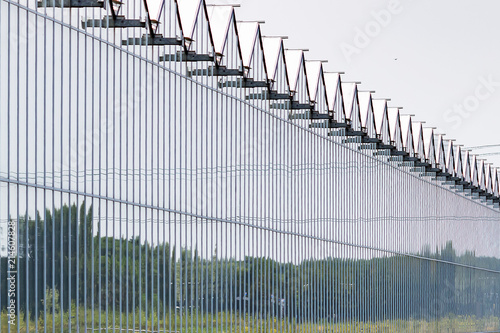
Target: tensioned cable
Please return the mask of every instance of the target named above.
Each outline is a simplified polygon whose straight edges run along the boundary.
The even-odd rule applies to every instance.
[[[179,211],[161,207],[145,204],[131,202],[124,200],[93,194],[85,194],[77,191],[55,188],[50,186],[46,186],[38,184],[28,184],[22,181],[11,182],[18,185],[26,186],[65,193],[76,194],[96,199],[125,204],[141,208],[158,210],[185,216],[190,216],[194,218],[202,219],[224,223],[239,225],[270,232],[293,236],[297,236],[309,239],[314,240],[341,245],[344,245],[357,248],[357,247],[396,255],[405,256],[413,258],[451,264],[455,264],[455,263],[437,259],[432,259],[416,255],[401,253],[394,251],[367,246],[362,246],[345,242],[332,240],[330,239],[294,232],[275,229],[270,227],[254,225],[248,223],[214,217],[207,217],[187,212]],[[460,264],[456,264],[457,266],[476,269],[482,271],[500,274],[500,271],[493,270]]]

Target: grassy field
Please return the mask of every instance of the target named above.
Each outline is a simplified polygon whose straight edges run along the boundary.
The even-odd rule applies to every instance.
[[[70,313],[57,311],[47,314],[45,322],[42,315],[37,321],[29,319],[29,328],[24,314],[20,315],[16,320],[19,320],[19,332],[44,332],[45,327],[50,332],[145,332],[179,332],[192,333],[196,332],[219,333],[265,333],[296,332],[309,333],[340,332],[395,332],[417,332],[421,333],[440,332],[455,333],[497,331],[500,327],[500,318],[495,317],[481,318],[457,316],[453,318],[449,317],[434,321],[416,320],[389,320],[377,322],[342,322],[328,323],[324,322],[294,323],[287,320],[272,318],[260,318],[253,316],[223,312],[217,314],[197,313],[185,314],[166,312],[164,318],[159,319],[156,313],[146,315],[145,311],[126,314],[100,312],[90,309],[79,309],[78,318],[75,306]],[[7,314],[4,310],[0,315],[1,321],[1,332],[7,332]],[[17,332],[17,327],[11,327],[11,332]]]

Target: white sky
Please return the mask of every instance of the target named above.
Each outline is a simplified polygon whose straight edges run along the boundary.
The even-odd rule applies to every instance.
[[[433,126],[466,147],[499,143],[497,124],[500,119],[500,29],[500,2],[491,0],[474,1],[456,0],[398,0],[307,0],[213,0],[208,3],[241,4],[241,8],[237,8],[237,19],[242,20],[264,20],[263,33],[267,35],[289,36],[286,47],[310,49],[306,57],[311,60],[328,60],[327,71],[345,71],[344,80],[362,81],[361,89],[377,91],[376,97],[392,98],[391,106],[404,106],[403,113],[416,114],[416,120],[425,120],[428,126]],[[354,41],[358,31],[372,28],[368,46],[358,47],[359,54],[353,54],[350,63],[340,47],[349,44],[356,48]],[[372,14],[395,8],[384,26],[379,25]],[[488,160],[500,167],[500,156],[488,156]],[[487,87],[480,79],[495,81],[499,86]],[[462,105],[463,115],[453,109],[456,104],[467,105],[468,110]],[[476,152],[500,152],[500,147],[488,150],[479,150]],[[475,97],[476,92],[480,98]]]

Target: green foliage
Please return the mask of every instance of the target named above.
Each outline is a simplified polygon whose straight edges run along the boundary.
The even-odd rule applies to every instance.
[[[478,318],[474,316],[465,316],[447,317],[431,321],[410,319],[406,320],[359,321],[353,320],[342,322],[313,322],[309,321],[298,323],[286,319],[266,318],[239,313],[219,312],[214,314],[198,312],[181,313],[177,311],[166,315],[136,311],[132,313],[121,313],[117,312],[108,314],[90,309],[78,308],[78,316],[76,304],[72,304],[70,312],[47,313],[45,317],[41,316],[36,320],[25,320],[25,316],[22,312],[18,318],[19,332],[23,333],[28,332],[61,331],[65,332],[76,331],[84,332],[89,331],[113,331],[113,329],[142,330],[195,333],[203,332],[248,333],[309,332],[324,333],[328,332],[343,333],[374,332],[387,333],[416,332],[423,333],[446,332],[462,333],[484,331],[496,331],[500,326],[500,317],[492,317]],[[4,310],[0,315],[0,331],[8,331],[7,315]],[[11,327],[11,331],[17,331],[15,326]]]
[[[44,309],[46,309],[47,313],[56,313],[56,314],[60,313],[59,298],[59,292],[58,290],[46,289],[45,298],[41,300],[42,304],[44,305]]]
[[[500,260],[493,258],[477,258],[471,251],[459,256],[450,242],[433,253],[427,246],[418,255],[423,258],[404,256],[390,256],[367,259],[329,258],[305,260],[299,263],[287,263],[264,258],[248,256],[240,260],[217,256],[215,248],[212,255],[201,256],[196,248],[176,248],[167,243],[155,245],[143,242],[137,237],[128,239],[105,236],[100,233],[106,227],[96,224],[92,206],[83,202],[79,209],[76,205],[47,209],[42,217],[38,212],[35,218],[21,217],[19,225],[20,243],[27,251],[18,260],[18,318],[23,321],[66,327],[93,323],[99,327],[103,325],[142,327],[166,324],[187,331],[203,328],[206,332],[222,326],[224,332],[270,332],[270,328],[288,327],[292,331],[334,331],[341,327],[345,331],[369,328],[377,331],[403,323],[425,327],[432,324],[457,327],[468,320],[476,323],[500,316],[500,279],[498,275],[475,269],[462,268],[445,262],[481,266],[500,271]],[[0,304],[4,312],[6,302],[6,284],[0,284]],[[6,258],[0,258],[0,280],[6,270]]]

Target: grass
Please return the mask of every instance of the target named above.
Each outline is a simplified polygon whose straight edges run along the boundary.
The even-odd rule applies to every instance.
[[[254,315],[224,312],[216,314],[200,313],[175,313],[167,311],[164,318],[158,318],[157,313],[149,314],[144,311],[126,314],[109,312],[107,315],[105,311],[100,313],[96,310],[79,308],[78,318],[76,314],[76,307],[73,303],[71,313],[58,311],[48,313],[45,320],[43,314],[37,321],[32,320],[27,321],[23,313],[16,318],[19,322],[19,332],[44,332],[45,326],[49,332],[140,332],[175,332],[192,333],[196,332],[219,333],[279,333],[283,332],[318,333],[330,332],[334,333],[375,332],[385,333],[416,332],[420,333],[435,332],[459,333],[498,330],[500,326],[500,318],[496,317],[481,318],[458,316],[451,316],[434,321],[416,320],[388,320],[376,322],[361,322],[355,321],[330,323],[324,322],[315,322],[295,323],[285,319],[269,318],[260,318]],[[0,314],[1,326],[1,332],[7,332],[7,312],[3,310]],[[14,325],[10,331],[18,331]]]

